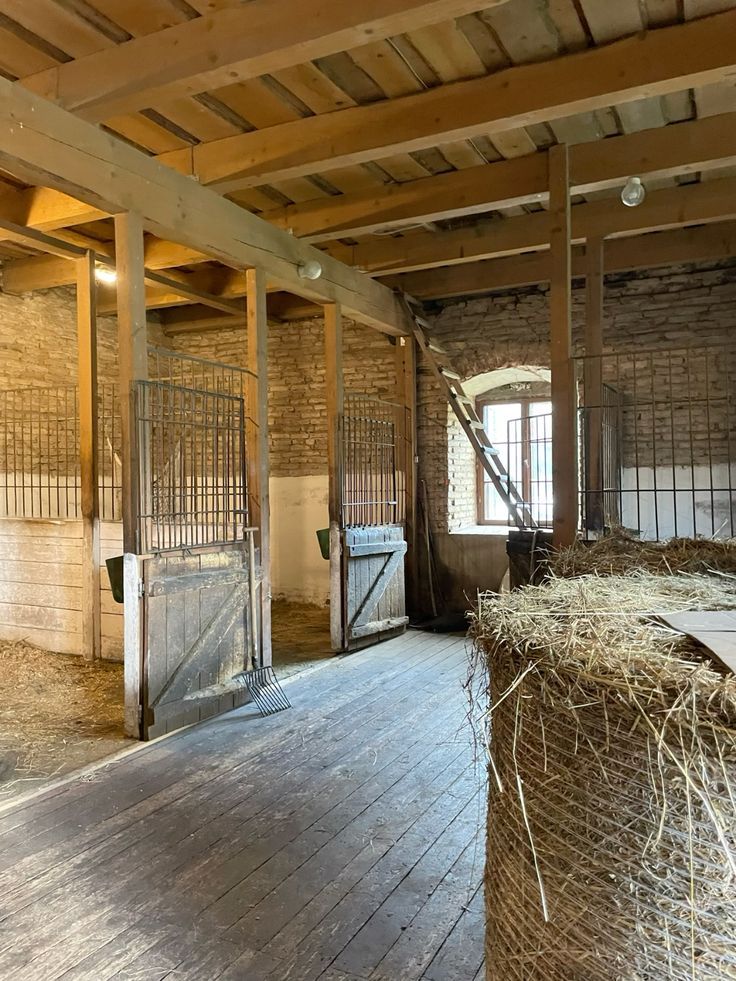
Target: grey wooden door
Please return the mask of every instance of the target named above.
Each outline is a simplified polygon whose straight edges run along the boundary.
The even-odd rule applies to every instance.
[[[244,702],[243,691],[232,684],[232,676],[248,667],[249,609],[249,559],[246,544],[234,544],[161,555],[144,560],[143,591],[143,689],[142,736],[148,739],[233,708]]]
[[[344,649],[349,650],[382,640],[404,629],[407,623],[404,580],[404,558],[407,550],[403,525],[383,525],[344,528],[342,545]]]

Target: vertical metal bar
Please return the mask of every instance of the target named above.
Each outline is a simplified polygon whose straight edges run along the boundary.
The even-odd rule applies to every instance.
[[[675,433],[674,410],[675,399],[674,395],[672,365],[672,352],[668,352],[667,360],[668,361],[670,425],[672,484],[673,506],[673,524],[675,536],[678,537],[677,502],[678,504],[677,483]]]
[[[711,387],[710,386],[710,357],[708,349],[706,347],[705,352],[705,397],[708,462],[710,497],[711,503],[711,534],[715,535],[715,500],[713,474],[713,461],[712,444],[711,423],[710,400]]]
[[[692,536],[697,536],[696,484],[695,475],[695,460],[693,434],[693,426],[692,385],[691,362],[690,353],[688,350],[686,358],[687,384],[688,417],[690,469],[691,483],[691,500]]]
[[[654,500],[655,534],[658,541],[660,537],[659,528],[659,509],[657,469],[657,445],[656,422],[656,406],[654,380],[654,355],[652,351],[649,354],[649,369],[651,412],[651,434]]]

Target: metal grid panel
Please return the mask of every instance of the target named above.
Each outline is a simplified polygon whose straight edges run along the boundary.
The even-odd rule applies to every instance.
[[[142,553],[159,552],[178,548],[234,542],[243,538],[243,530],[247,525],[246,454],[245,441],[245,400],[235,395],[205,391],[159,381],[137,382],[136,399],[140,470],[140,493],[138,523],[139,549]]]
[[[154,346],[148,346],[148,373],[149,379],[192,390],[210,393],[230,395],[245,399],[247,382],[248,377],[255,377],[253,373],[246,369],[216,361],[185,354]]]
[[[80,515],[79,417],[76,387],[54,387],[50,388],[29,388],[0,392],[0,514],[5,517],[74,519]]]
[[[342,424],[343,469],[343,527],[397,525],[405,520],[405,441],[399,437],[406,427],[406,407],[374,396],[353,392],[345,394]]]
[[[524,505],[540,528],[552,527],[552,478],[551,457],[552,435],[552,417],[551,412],[537,415],[530,414],[510,420],[507,425],[508,467],[509,475],[503,480],[507,483],[513,482],[522,494]],[[489,482],[484,485],[484,493],[494,492]],[[509,527],[515,523],[509,517]]]
[[[119,386],[111,384],[100,384],[98,388],[98,458],[99,504],[100,517],[107,521],[122,521],[122,447],[121,440]]]
[[[583,489],[581,506],[584,518],[592,496],[617,497],[621,523],[646,539],[666,539],[673,536],[733,537],[736,532],[734,489],[736,482],[736,413],[734,405],[734,381],[736,377],[736,344],[668,350],[647,350],[603,355],[600,359],[600,376],[608,390],[600,405],[586,403],[583,387],[583,426],[599,411],[611,421],[615,412],[618,435],[619,474],[617,484],[610,466],[602,487]],[[578,358],[579,378],[584,378],[586,358]],[[602,452],[613,452],[603,439]]]

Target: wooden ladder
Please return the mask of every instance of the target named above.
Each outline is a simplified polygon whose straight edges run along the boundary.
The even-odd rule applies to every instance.
[[[538,528],[527,505],[512,482],[496,448],[492,443],[474,407],[474,400],[464,391],[459,374],[449,364],[446,351],[429,333],[431,326],[417,310],[418,304],[405,294],[401,294],[409,319],[413,334],[433,373],[446,393],[449,402],[486,474],[506,506],[513,521],[520,528]]]

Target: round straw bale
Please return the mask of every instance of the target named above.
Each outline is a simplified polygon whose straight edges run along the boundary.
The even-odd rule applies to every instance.
[[[558,580],[499,597],[483,596],[473,628],[477,652],[488,679],[489,794],[486,886],[486,960],[488,981],[646,981],[736,978],[736,678],[716,670],[693,642],[652,620],[653,611],[736,608],[736,579],[698,575],[660,576],[643,574]]]

